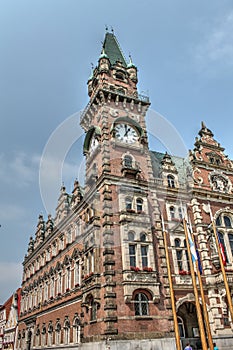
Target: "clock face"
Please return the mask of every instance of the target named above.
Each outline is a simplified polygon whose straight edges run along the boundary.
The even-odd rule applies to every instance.
[[[96,137],[92,137],[90,144],[89,150],[91,151],[89,152],[93,152],[97,147],[99,143]]]
[[[127,124],[118,124],[115,126],[115,130],[116,134],[115,135],[118,140],[122,142],[129,143],[133,143],[137,141],[138,137],[138,135],[135,129],[131,126]]]

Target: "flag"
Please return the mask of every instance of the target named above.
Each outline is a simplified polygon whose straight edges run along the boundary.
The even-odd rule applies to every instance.
[[[226,266],[226,257],[224,247],[222,243],[218,232],[217,233],[219,246],[220,248],[221,257],[223,262],[223,265]]]
[[[194,241],[196,248],[196,252],[198,264],[198,268],[201,275],[203,273],[201,261],[199,251],[198,252],[196,241],[194,236]]]
[[[194,238],[194,242],[196,253],[198,264],[198,268],[200,272],[201,275],[203,272],[201,262],[200,256],[199,252],[197,248],[197,243],[195,237]],[[190,232],[193,233],[192,226],[190,218],[189,217],[189,222]]]
[[[190,225],[187,225],[188,237],[190,248],[191,253],[192,257],[192,259],[193,263],[198,260],[196,252],[196,249],[193,241],[191,235],[189,227],[188,226]]]

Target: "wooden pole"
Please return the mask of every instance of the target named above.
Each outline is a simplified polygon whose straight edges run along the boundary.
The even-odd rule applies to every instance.
[[[231,295],[227,279],[226,274],[226,273],[223,262],[220,249],[218,234],[217,232],[215,223],[211,213],[211,208],[210,211],[212,223],[213,230],[215,238],[220,264],[222,274],[225,287],[226,291],[226,295],[228,303],[230,313],[231,317],[231,322],[233,322],[233,307],[232,302]]]
[[[188,256],[190,264],[190,269],[193,286],[197,315],[198,323],[200,332],[200,336],[202,345],[202,350],[208,350],[205,334],[204,324],[202,316],[201,309],[199,301],[199,297],[196,282],[196,278],[195,274],[194,269],[191,252],[187,227],[186,221],[183,217],[183,223],[186,241],[187,243],[187,248]]]
[[[202,301],[203,311],[206,329],[208,340],[209,349],[212,350],[214,350],[213,341],[210,326],[208,313],[206,305],[204,292],[201,274],[199,268],[198,264],[198,260],[196,260],[196,268],[199,284],[200,292]],[[191,222],[189,219],[189,223],[191,232],[192,241],[193,239],[194,243],[195,244],[194,236],[192,230]]]
[[[176,348],[177,350],[181,350],[180,336],[179,331],[177,316],[176,311],[175,299],[173,286],[171,272],[169,255],[168,251],[167,240],[166,231],[163,224],[163,235],[164,241],[165,251],[167,266],[168,275],[170,291],[171,300],[173,317],[174,323],[175,336],[176,344]],[[163,218],[162,221],[163,222]]]

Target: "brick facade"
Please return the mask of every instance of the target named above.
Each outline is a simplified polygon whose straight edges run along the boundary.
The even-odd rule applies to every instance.
[[[96,349],[108,348],[115,349],[123,343],[127,349],[130,343],[135,348],[144,344],[143,349],[159,348],[166,349],[169,343],[175,350],[174,329],[161,220],[162,215],[169,233],[169,251],[180,330],[185,339],[193,339],[193,343],[198,343],[195,331],[198,327],[193,291],[186,251],[182,213],[187,214],[192,223],[202,262],[206,299],[213,337],[225,339],[232,337],[232,326],[226,301],[216,251],[209,227],[210,217],[208,206],[209,201],[215,218],[219,220],[228,260],[227,271],[230,287],[233,282],[232,276],[233,242],[230,229],[233,224],[232,199],[232,183],[233,179],[232,162],[225,156],[223,148],[214,140],[212,132],[203,124],[196,140],[194,151],[190,151],[188,160],[149,150],[145,117],[150,103],[148,97],[140,95],[137,90],[137,69],[131,61],[127,65],[114,34],[106,33],[103,49],[97,65],[88,81],[89,103],[81,116],[80,123],[86,133],[84,152],[86,159],[86,177],[84,190],[75,180],[73,192],[68,194],[62,185],[54,220],[50,215],[46,221],[40,214],[35,235],[30,240],[24,263],[24,269],[17,349],[77,348],[89,349],[93,343]]]

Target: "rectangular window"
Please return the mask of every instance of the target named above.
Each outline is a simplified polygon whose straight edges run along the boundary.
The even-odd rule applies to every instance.
[[[75,286],[79,285],[80,283],[80,278],[79,267],[80,269],[79,261],[78,261],[76,262],[75,263]]]
[[[71,272],[70,268],[67,268],[66,273],[66,291],[70,289],[71,276]]]
[[[142,263],[142,267],[147,267],[148,265],[148,246],[142,245],[141,248],[141,255]]]
[[[130,244],[129,247],[129,254],[130,262],[130,266],[135,267],[136,267],[136,245],[134,245]]]
[[[183,253],[182,250],[178,250],[177,248],[176,252],[177,258],[177,262],[179,271],[183,270],[182,257]]]
[[[57,294],[61,294],[62,290],[62,274],[61,271],[58,275],[57,286]]]

